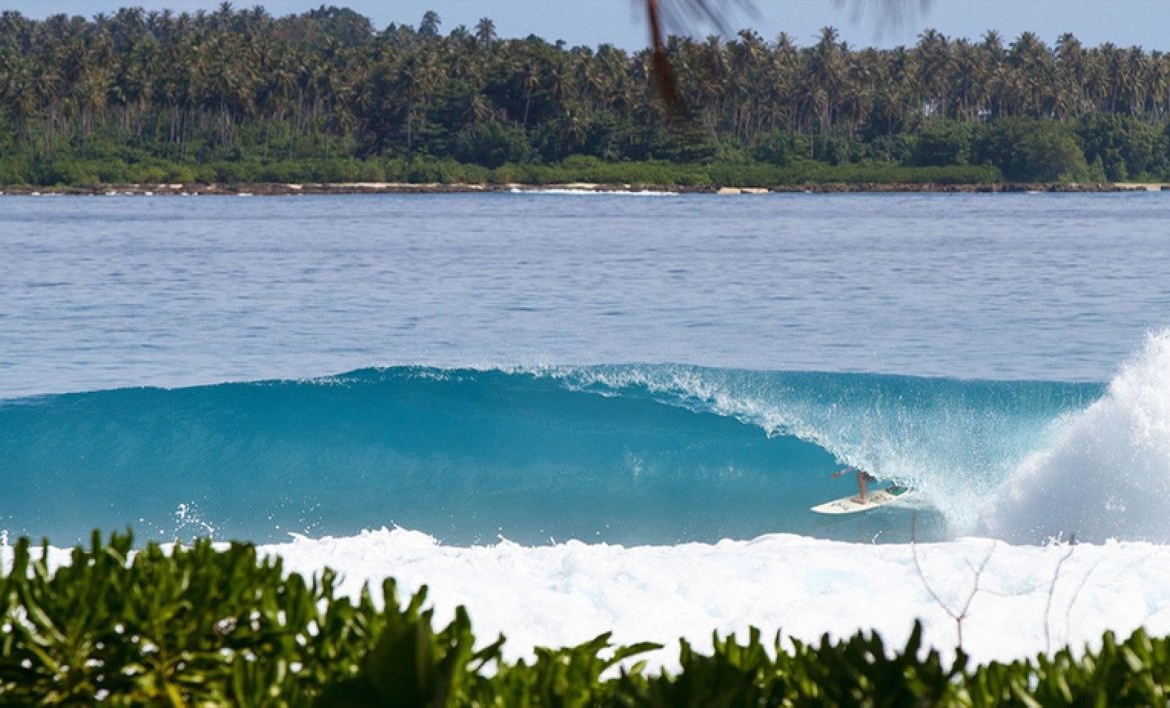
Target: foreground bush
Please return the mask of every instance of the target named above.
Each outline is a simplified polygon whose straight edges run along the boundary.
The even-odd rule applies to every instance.
[[[502,637],[478,649],[467,613],[460,607],[451,623],[436,631],[424,588],[401,605],[392,579],[384,583],[385,608],[378,611],[367,591],[356,602],[335,595],[335,575],[327,570],[311,581],[283,572],[280,559],[259,559],[253,546],[239,543],[218,551],[207,540],[166,553],[154,543],[134,554],[130,535],[114,535],[106,542],[95,532],[90,549],[75,548],[70,563],[51,574],[44,560],[48,547],[35,554],[26,538],[16,543],[13,566],[0,579],[0,705],[106,702],[111,705],[532,706],[960,705],[1165,705],[1170,687],[1170,641],[1138,632],[1121,644],[1108,632],[1100,649],[1077,658],[1067,650],[1035,660],[970,668],[962,651],[951,667],[921,645],[921,627],[916,625],[906,646],[893,652],[875,635],[860,634],[836,643],[826,637],[816,646],[793,640],[791,649],[782,648],[779,636],[767,647],[753,628],[745,643],[716,636],[710,656],[682,641],[678,672],[647,673],[643,664],[628,662],[660,645],[611,646],[608,633],[573,648],[535,649],[535,659],[509,664],[501,659]]]

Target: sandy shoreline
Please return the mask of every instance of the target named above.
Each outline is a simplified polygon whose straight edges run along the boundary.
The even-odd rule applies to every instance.
[[[750,195],[774,193],[980,193],[1170,191],[1170,183],[1005,183],[983,184],[885,183],[825,183],[747,187],[681,186],[642,184],[608,184],[581,182],[554,184],[462,184],[375,182],[351,182],[347,183],[246,183],[224,184],[130,184],[120,185],[39,187],[13,186],[0,188],[0,196],[79,195],[137,195],[142,196],[181,195],[275,196],[298,195],[473,193],[559,190],[583,191],[668,192],[731,195]]]

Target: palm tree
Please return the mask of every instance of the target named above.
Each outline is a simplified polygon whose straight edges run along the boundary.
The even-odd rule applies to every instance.
[[[796,103],[796,94],[799,89],[800,73],[800,53],[791,37],[783,31],[777,38],[772,56],[771,83],[773,90],[773,98],[768,104],[768,109],[771,115],[771,125],[773,130],[780,128],[788,132],[795,132],[797,116]]]
[[[1002,38],[996,30],[990,30],[984,33],[982,42],[979,46],[986,69],[987,114],[989,118],[997,118],[1004,115],[1010,115],[1007,107],[1010,101],[1011,88],[1012,82],[1009,69],[1005,64],[1006,51]]]
[[[644,0],[650,29],[654,76],[655,81],[668,105],[675,109],[680,105],[677,84],[670,62],[666,39],[667,24],[680,24],[688,22],[706,21],[721,29],[726,29],[724,19],[729,8],[737,7],[750,9],[753,5],[752,0]],[[896,19],[900,17],[903,6],[910,0],[872,0],[884,6],[887,14]]]
[[[478,44],[486,48],[490,48],[497,41],[497,34],[494,22],[490,18],[484,17],[479,20],[475,27],[474,35]]]
[[[1055,47],[1056,67],[1056,117],[1061,118],[1078,117],[1086,112],[1088,107],[1085,93],[1087,53],[1079,40],[1069,32],[1059,37]]]
[[[834,115],[843,86],[845,66],[842,47],[839,42],[839,34],[835,28],[826,26],[821,29],[819,42],[809,50],[806,68],[806,75],[809,102],[814,107],[819,120],[820,133],[828,135],[833,125]]]
[[[1053,54],[1035,33],[1025,31],[1010,45],[1007,57],[1008,66],[1012,69],[1013,90],[1018,113],[1036,118],[1048,117],[1052,114],[1054,101],[1051,91],[1054,61]]]
[[[660,46],[632,55],[609,46],[570,49],[538,40],[498,40],[492,20],[483,17],[472,33],[458,28],[445,37],[438,34],[438,16],[426,17],[419,32],[397,25],[375,34],[365,17],[333,8],[277,19],[258,8],[235,10],[225,2],[217,11],[186,14],[124,10],[86,20],[60,15],[37,21],[0,11],[0,120],[6,143],[35,156],[132,139],[138,147],[172,159],[306,154],[403,155],[425,151],[441,158],[458,137],[495,135],[524,153],[555,160],[573,151],[614,158],[662,155],[689,160],[722,143],[751,151],[780,132],[849,139],[851,151],[863,141],[875,146],[868,155],[902,156],[908,142],[886,137],[913,133],[935,118],[979,122],[1019,115],[1067,122],[1095,112],[1120,114],[1125,120],[1099,123],[1109,130],[1143,121],[1142,134],[1160,140],[1170,108],[1170,55],[1108,45],[1088,49],[1068,34],[1051,49],[1027,32],[1008,46],[992,31],[979,40],[951,39],[928,29],[911,48],[858,50],[844,45],[833,28],[824,28],[813,47],[798,49],[787,34],[767,43],[751,30],[699,40],[662,34]],[[719,13],[737,0],[657,0],[658,22],[719,22]],[[658,47],[672,72],[677,101],[669,121],[661,98]]]
[[[952,60],[950,77],[948,77],[949,91],[954,98],[949,115],[957,120],[968,122],[979,120],[986,108],[988,75],[978,46],[961,37],[953,43],[951,52]]]
[[[432,10],[428,10],[424,15],[420,23],[418,32],[419,36],[429,39],[435,39],[439,37],[439,29],[441,24],[441,20],[438,14]]]
[[[950,43],[944,35],[933,29],[927,29],[920,35],[915,50],[918,56],[917,66],[919,71],[918,85],[923,93],[924,109],[927,116],[947,117],[948,113],[948,85],[951,74],[952,58]]]

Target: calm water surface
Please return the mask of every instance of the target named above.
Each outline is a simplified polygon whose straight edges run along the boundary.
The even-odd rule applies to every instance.
[[[768,370],[860,371],[991,379],[1108,380],[1148,331],[1170,325],[1170,194],[1053,195],[774,195],[750,197],[512,194],[295,197],[3,197],[0,208],[0,397],[142,385],[170,386],[279,377],[315,376],[380,365],[493,366],[643,362],[674,362]]]

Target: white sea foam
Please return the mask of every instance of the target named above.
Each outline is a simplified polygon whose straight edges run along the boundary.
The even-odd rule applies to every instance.
[[[298,539],[263,549],[284,558],[288,571],[318,573],[324,561],[343,572],[343,592],[356,597],[365,582],[379,587],[382,577],[395,576],[403,593],[428,584],[438,621],[448,622],[456,605],[467,606],[481,642],[504,633],[509,659],[528,655],[533,647],[574,645],[611,629],[618,644],[652,640],[668,647],[651,657],[655,665],[675,666],[679,636],[709,652],[712,631],[745,635],[750,626],[809,642],[849,636],[860,630],[877,631],[890,647],[904,646],[916,618],[923,621],[925,641],[950,658],[957,643],[961,615],[962,646],[975,661],[1011,660],[1070,645],[1077,649],[1098,644],[1105,629],[1126,636],[1140,625],[1159,635],[1170,632],[1170,547],[1139,543],[1063,546],[1013,546],[993,540],[973,538],[935,544],[873,546],[816,540],[794,535],[768,535],[750,541],[635,547],[584,544],[576,541],[544,547],[525,547],[509,542],[471,548],[444,546],[423,533],[385,529],[348,538]]]
[[[535,646],[569,646],[612,630],[614,642],[655,641],[667,646],[649,657],[652,666],[676,667],[678,639],[710,652],[711,632],[745,634],[752,625],[769,634],[818,643],[825,633],[838,640],[859,631],[878,632],[891,650],[904,646],[915,620],[922,620],[925,642],[952,660],[962,629],[962,648],[976,662],[1019,660],[1070,645],[1075,651],[1100,645],[1102,634],[1110,629],[1124,638],[1140,626],[1157,635],[1170,633],[1170,546],[1143,543],[1056,545],[1012,545],[986,538],[965,538],[946,543],[873,545],[835,542],[792,535],[769,535],[746,541],[640,547],[572,542],[533,548],[505,541],[473,548],[449,547],[418,531],[383,529],[343,538],[294,537],[287,543],[264,545],[263,554],[282,556],[286,570],[309,576],[327,567],[340,571],[339,593],[355,598],[367,583],[378,599],[382,578],[395,577],[404,596],[427,584],[438,624],[451,620],[456,606],[466,605],[481,643],[506,635],[505,658],[528,658]],[[49,565],[68,562],[68,551],[52,550]],[[12,548],[0,544],[0,565],[12,563]]]
[[[1141,625],[1154,634],[1170,634],[1170,547],[1141,543],[1017,546],[979,537],[913,546],[840,543],[790,535],[767,535],[754,540],[668,546],[625,547],[572,542],[542,547],[524,547],[504,540],[491,546],[448,547],[417,531],[383,529],[345,538],[295,538],[288,543],[263,546],[261,551],[283,557],[287,571],[310,575],[328,566],[342,572],[340,592],[355,598],[366,583],[378,591],[383,577],[396,576],[403,594],[427,584],[438,622],[449,622],[457,605],[468,607],[478,639],[486,643],[502,632],[506,637],[505,654],[511,661],[530,654],[535,646],[570,646],[612,629],[615,643],[657,641],[667,646],[650,657],[653,666],[675,667],[679,637],[709,652],[712,632],[745,634],[749,627],[817,643],[824,634],[840,639],[861,630],[878,632],[892,650],[905,644],[915,619],[923,621],[925,641],[952,659],[961,623],[963,648],[976,662],[1025,658],[1068,645],[1077,650],[1097,645],[1106,629],[1124,637]],[[11,562],[11,548],[0,546],[0,559]],[[50,560],[67,562],[67,552],[59,551]]]
[[[653,197],[664,196],[679,196],[678,192],[662,190],[622,190],[583,188],[512,188],[509,193],[516,194],[531,194],[573,196],[593,196],[597,195]]]
[[[1111,383],[1105,397],[1065,423],[1051,447],[1029,457],[1002,486],[984,512],[983,523],[988,533],[1011,541],[1032,542],[1048,537],[1075,535],[1085,540],[1100,541],[1110,538],[1170,542],[1170,329],[1149,335],[1144,350],[1129,362]]]

